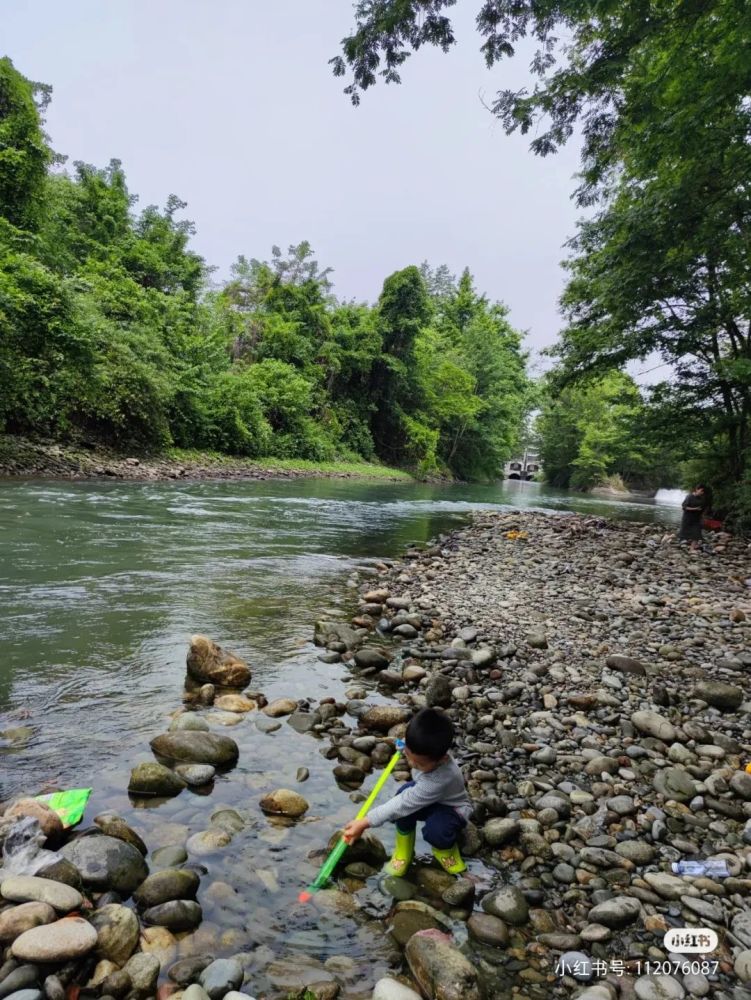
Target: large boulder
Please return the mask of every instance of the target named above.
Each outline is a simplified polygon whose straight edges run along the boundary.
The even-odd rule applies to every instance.
[[[236,763],[239,753],[237,743],[229,737],[220,734],[189,731],[163,733],[152,740],[149,745],[156,756],[173,761],[209,764],[216,767],[230,766]]]
[[[420,930],[411,936],[406,946],[406,956],[411,972],[424,994],[434,1000],[480,1000],[477,970],[459,950],[449,936],[436,929]]]
[[[166,766],[155,762],[144,762],[138,764],[132,769],[127,791],[132,795],[139,796],[171,797],[178,794],[187,786],[186,782]]]
[[[210,683],[220,687],[242,689],[250,683],[251,671],[247,664],[233,653],[226,651],[204,635],[194,635],[191,639],[190,647],[187,658],[188,675],[199,684]]]
[[[125,896],[130,895],[148,875],[148,868],[141,853],[132,845],[121,840],[102,834],[82,836],[68,843],[61,848],[61,854],[74,864],[81,874],[84,885],[88,888],[97,891],[113,890]]]

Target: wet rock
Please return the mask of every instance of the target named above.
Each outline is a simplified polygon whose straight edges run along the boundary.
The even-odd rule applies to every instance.
[[[96,910],[90,917],[91,923],[97,934],[96,950],[99,956],[110,960],[120,967],[124,966],[138,946],[140,930],[138,919],[132,910],[117,904],[110,904]]]
[[[499,918],[487,913],[473,913],[469,920],[467,925],[470,935],[477,940],[485,944],[500,948],[508,946],[509,940],[509,933],[507,925]]]
[[[182,845],[167,845],[154,851],[152,855],[152,864],[160,869],[176,867],[186,861],[188,857],[188,853]]]
[[[160,969],[160,962],[153,954],[137,953],[130,958],[123,969],[130,979],[133,993],[142,998],[153,996],[155,991]]]
[[[146,908],[153,907],[171,900],[184,899],[195,899],[200,882],[199,877],[194,871],[183,869],[166,869],[150,875],[139,887],[134,894],[134,900],[140,906]]]
[[[220,687],[240,689],[244,688],[250,683],[251,671],[247,664],[234,654],[225,651],[219,646],[203,635],[194,635],[191,639],[190,647],[187,657],[187,667],[189,676],[199,684],[210,683]]]
[[[79,917],[67,917],[50,924],[33,928],[16,938],[11,947],[12,956],[19,960],[32,963],[48,963],[61,962],[81,957],[92,951],[97,942],[97,932],[89,922]]]
[[[25,932],[36,927],[51,923],[57,919],[54,908],[47,903],[39,902],[28,902],[0,911],[0,943],[11,942]]]
[[[203,831],[200,831],[189,838],[185,846],[190,854],[200,856],[204,856],[229,845],[232,839],[231,834],[217,827],[213,827]]]
[[[441,895],[442,900],[453,908],[471,908],[475,893],[475,883],[466,878],[455,878],[451,885],[444,889]]]
[[[401,706],[379,705],[367,710],[360,718],[360,724],[363,728],[387,733],[392,727],[408,721],[411,715],[410,710]]]
[[[129,793],[135,796],[148,796],[169,797],[179,794],[186,786],[186,782],[168,767],[158,763],[145,762],[137,765],[132,769],[128,787]]]
[[[85,886],[93,890],[104,891],[112,889],[127,896],[148,876],[148,868],[140,852],[130,844],[115,838],[100,834],[89,836],[84,836],[69,842],[61,850],[64,856],[73,863],[80,872]]]
[[[169,731],[200,731],[207,732],[211,730],[208,721],[202,716],[197,715],[195,712],[185,712],[173,719],[169,727]]]
[[[209,956],[192,956],[180,960],[170,967],[168,971],[168,978],[180,986],[187,986],[198,979],[201,972],[211,964],[214,959]]]
[[[371,647],[366,647],[356,651],[354,655],[355,665],[361,669],[372,669],[377,671],[381,671],[387,669],[389,665],[389,659],[379,651]]]
[[[211,1000],[220,1000],[228,991],[237,989],[242,985],[244,974],[242,966],[236,959],[218,959],[210,964],[200,973],[199,982]]]
[[[505,886],[493,891],[483,898],[482,903],[483,910],[507,923],[517,926],[525,924],[529,916],[529,906],[523,894],[518,888],[511,886]]]
[[[243,694],[225,694],[214,698],[214,707],[220,711],[228,712],[242,715],[257,709],[257,703]]]
[[[322,716],[317,712],[311,712],[295,711],[287,717],[287,723],[298,733],[303,734],[311,731],[322,722]]]
[[[294,818],[302,816],[309,808],[308,802],[296,792],[285,789],[278,789],[264,796],[260,801],[261,808],[265,813],[273,815],[282,815]]]
[[[212,765],[206,764],[180,764],[175,766],[175,773],[188,785],[192,787],[202,787],[210,783],[214,778],[216,774],[216,770]]]
[[[380,979],[376,984],[372,996],[372,1000],[422,1000],[421,995],[414,990],[395,979],[388,977]]]
[[[163,734],[151,740],[150,745],[155,755],[173,761],[209,764],[218,768],[235,764],[238,758],[239,752],[236,742],[230,738],[221,734],[197,732],[176,732]]]
[[[398,908],[390,923],[390,932],[399,945],[404,946],[416,932],[431,929],[441,928],[441,922],[431,913],[424,910],[403,910]]]
[[[334,767],[333,772],[335,778],[339,782],[346,785],[359,787],[364,780],[365,774],[363,770],[351,764],[340,764]]]
[[[47,903],[60,913],[67,913],[81,907],[83,900],[81,893],[71,887],[45,879],[34,876],[10,876],[3,879],[0,883],[0,895],[6,900],[14,902],[36,902]]]
[[[212,812],[211,817],[211,826],[222,829],[231,834],[237,833],[245,828],[246,823],[242,816],[234,809],[227,807],[221,807]]]
[[[175,932],[191,930],[198,926],[202,919],[202,911],[199,904],[192,900],[176,899],[151,907],[143,912],[143,919],[146,923],[163,927]]]
[[[459,950],[448,935],[436,930],[426,930],[418,932],[411,937],[406,947],[406,956],[411,972],[424,994],[436,1000],[480,1000],[477,970]]]
[[[264,714],[272,718],[276,718],[288,715],[296,711],[298,706],[297,702],[290,698],[281,698],[273,701],[262,710]]]
[[[320,620],[315,623],[314,641],[318,645],[324,646],[329,643],[338,641],[343,644],[345,649],[354,649],[361,644],[361,638],[353,628],[345,623],[327,620]]]
[[[144,856],[148,854],[148,849],[142,838],[121,817],[114,813],[104,813],[94,817],[94,823],[101,829],[104,834],[120,839],[132,845]]]

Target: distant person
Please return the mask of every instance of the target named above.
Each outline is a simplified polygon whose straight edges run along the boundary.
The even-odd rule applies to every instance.
[[[697,549],[702,541],[702,524],[705,513],[709,510],[711,499],[711,492],[707,486],[700,484],[693,487],[682,503],[683,512],[679,534],[679,542],[690,543],[691,549]]]
[[[448,753],[454,737],[453,725],[446,715],[432,708],[426,708],[417,713],[409,723],[405,736],[405,756],[417,779],[404,783],[391,800],[371,810],[367,818],[351,821],[344,829],[344,837],[352,843],[366,830],[390,821],[396,823],[396,846],[392,857],[385,870],[389,875],[402,877],[406,872],[413,858],[417,821],[424,822],[423,836],[431,846],[436,860],[450,874],[459,874],[466,868],[459,851],[457,841],[473,810],[460,769]]]

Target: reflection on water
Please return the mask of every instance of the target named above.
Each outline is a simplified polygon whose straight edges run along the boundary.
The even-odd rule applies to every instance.
[[[228,731],[241,747],[238,767],[217,779],[209,797],[188,791],[172,800],[133,807],[125,791],[131,766],[151,757],[147,741],[167,727],[169,713],[179,707],[189,635],[201,631],[248,660],[254,671],[252,686],[273,697],[341,697],[348,681],[345,668],[320,664],[311,641],[313,619],[324,613],[345,614],[352,593],[346,582],[351,570],[457,526],[474,509],[526,507],[674,523],[679,513],[672,507],[572,495],[531,484],[467,487],[304,480],[288,482],[155,483],[0,483],[0,601],[4,653],[0,665],[0,799],[21,791],[33,794],[47,786],[94,785],[88,818],[107,807],[119,810],[135,824],[151,847],[183,841],[208,825],[211,813],[224,803],[240,810],[247,824],[225,851],[201,859],[208,869],[199,897],[206,916],[191,945],[220,955],[255,949],[260,987],[284,981],[285,969],[260,971],[264,957],[305,954],[314,982],[331,959],[354,982],[370,983],[393,961],[393,947],[376,918],[387,904],[371,883],[356,895],[356,915],[341,914],[342,898],[323,893],[310,910],[296,904],[297,892],[314,876],[318,863],[308,859],[354,811],[348,793],[337,788],[316,739],[295,734],[285,723],[276,733],[262,734],[249,717]],[[257,800],[273,787],[298,787],[311,804],[305,821],[293,827],[274,827],[260,811]],[[300,787],[294,776],[301,765],[310,769],[310,780]]]

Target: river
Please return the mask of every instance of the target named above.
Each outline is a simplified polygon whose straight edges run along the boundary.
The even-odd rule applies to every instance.
[[[284,726],[264,735],[247,719],[228,731],[241,747],[238,767],[218,780],[210,797],[188,793],[166,802],[131,802],[125,790],[132,765],[151,758],[147,741],[167,728],[170,715],[180,704],[189,635],[200,631],[245,658],[253,668],[252,687],[271,697],[341,697],[349,679],[342,665],[322,665],[311,640],[316,617],[345,616],[353,599],[351,572],[459,525],[473,509],[528,507],[563,512],[569,510],[675,525],[679,512],[676,506],[575,496],[534,484],[440,486],[309,479],[296,481],[163,483],[7,481],[0,484],[2,651],[0,670],[0,800],[21,792],[90,785],[94,788],[87,819],[106,808],[117,809],[142,832],[149,846],[170,842],[170,832],[205,829],[211,811],[224,802],[247,812],[247,827],[226,853],[206,863],[212,880],[237,896],[236,903],[217,892],[202,899],[205,917],[197,944],[228,955],[251,943],[258,948],[260,985],[279,987],[285,971],[271,975],[261,963],[290,950],[316,963],[329,956],[347,957],[353,991],[391,963],[389,947],[375,947],[367,921],[353,924],[336,914],[292,918],[291,901],[314,869],[305,857],[354,811],[347,795],[332,782],[330,761],[318,754],[316,741]],[[270,826],[258,809],[259,796],[274,787],[299,787],[311,804],[309,821],[292,829]],[[295,773],[303,764],[312,772],[308,783],[296,786]]]

